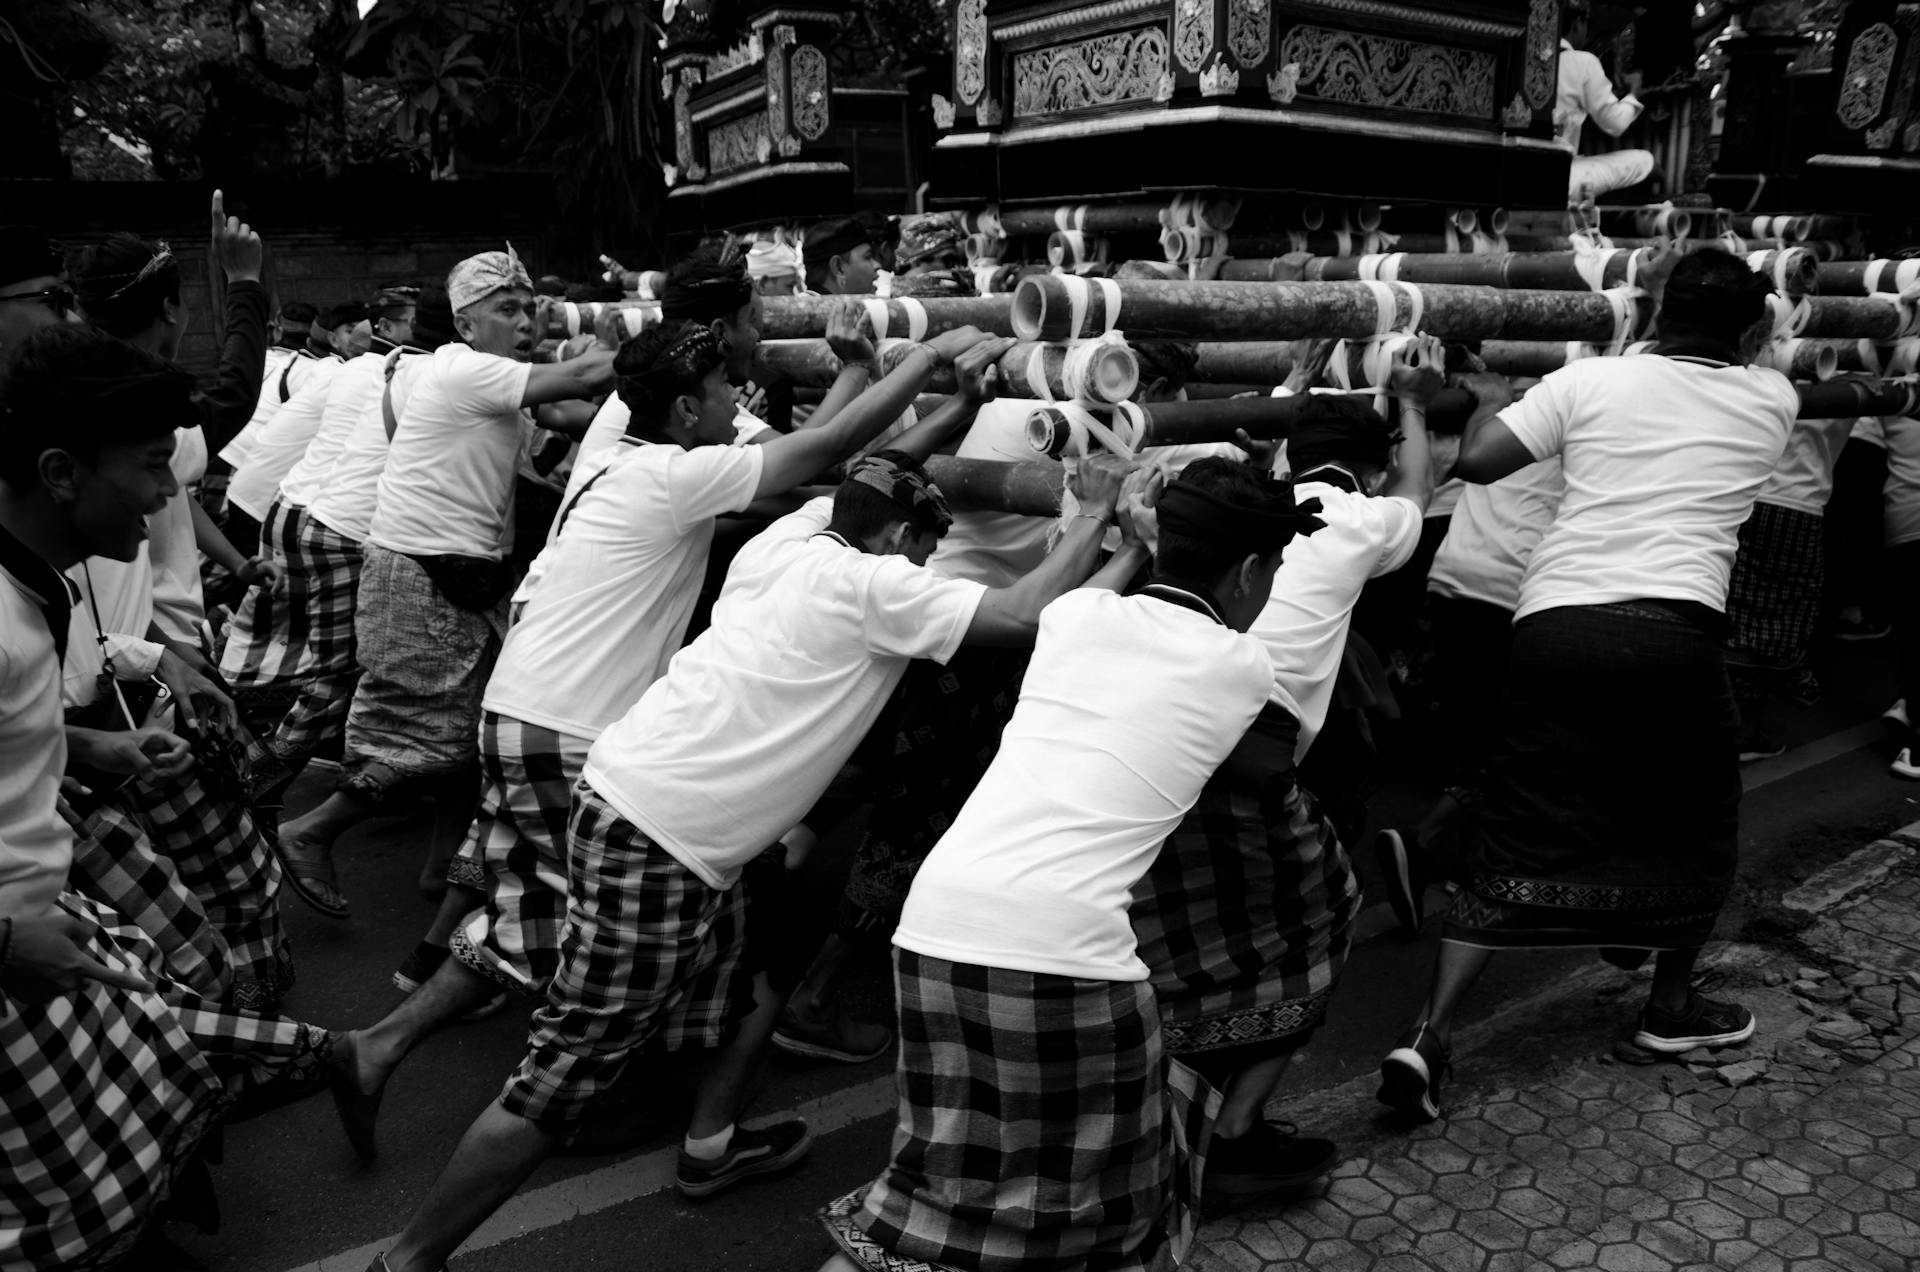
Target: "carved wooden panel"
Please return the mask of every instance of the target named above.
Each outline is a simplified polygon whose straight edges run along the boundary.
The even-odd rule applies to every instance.
[[[771,155],[772,145],[767,128],[767,118],[763,110],[751,114],[717,123],[708,128],[706,135],[709,168],[714,175],[726,174],[763,162]]]
[[[978,101],[985,87],[988,32],[985,13],[986,0],[959,0],[956,12],[955,51],[955,89],[961,103],[971,105]]]
[[[1269,0],[1228,0],[1227,44],[1235,59],[1242,68],[1252,68],[1264,58],[1269,48],[1271,35],[1271,13]]]
[[[825,133],[829,120],[829,88],[827,59],[820,49],[812,45],[800,45],[790,53],[791,83],[791,115],[795,129],[805,140],[816,140]]]
[[[1893,28],[1886,23],[1875,23],[1865,29],[1855,38],[1840,81],[1836,114],[1842,125],[1850,130],[1858,131],[1880,115],[1890,80],[1898,38]]]
[[[1198,73],[1213,46],[1215,30],[1215,6],[1212,0],[1174,0],[1174,51],[1180,66],[1190,74]]]
[[[1345,104],[1462,116],[1489,121],[1493,118],[1497,57],[1490,52],[1452,48],[1304,24],[1290,30],[1281,44],[1279,62],[1298,65],[1297,96]]]
[[[1558,0],[1532,0],[1527,28],[1523,82],[1526,99],[1536,112],[1548,109],[1552,106],[1557,90],[1557,61],[1559,48],[1560,14]]]
[[[1155,26],[1089,37],[1058,46],[1020,53],[1013,58],[1013,116],[1020,117],[1155,100],[1170,75],[1168,38],[1163,27]]]

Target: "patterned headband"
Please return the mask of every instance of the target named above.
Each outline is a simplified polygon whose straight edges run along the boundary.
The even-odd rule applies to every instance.
[[[954,520],[946,498],[921,467],[903,452],[884,451],[856,461],[847,471],[846,479],[879,491],[918,521],[932,523],[937,536],[943,536]]]
[[[156,252],[140,270],[129,276],[127,281],[118,288],[100,299],[105,300],[117,299],[156,274],[175,258],[169,244],[164,239],[156,244]]]

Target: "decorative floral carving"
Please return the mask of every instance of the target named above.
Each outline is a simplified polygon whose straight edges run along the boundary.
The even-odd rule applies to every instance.
[[[680,168],[686,171],[690,179],[698,180],[700,175],[694,155],[694,141],[690,113],[689,98],[692,85],[688,76],[682,75],[673,94],[676,156]]]
[[[1559,0],[1532,0],[1526,34],[1523,83],[1526,99],[1536,112],[1547,109],[1551,105],[1556,90],[1559,29],[1560,21]]]
[[[1283,105],[1291,104],[1296,99],[1301,71],[1300,63],[1289,62],[1267,77],[1267,85],[1270,98],[1276,103]]]
[[[750,65],[758,63],[765,54],[760,33],[755,32],[735,46],[707,60],[708,80],[716,80]]]
[[[1448,48],[1358,33],[1304,25],[1291,29],[1280,49],[1281,60],[1300,63],[1299,92],[1304,96],[1348,104],[1438,113],[1490,120],[1494,112],[1495,55],[1489,52]]]
[[[771,152],[771,140],[767,134],[767,120],[764,110],[712,125],[706,132],[708,164],[714,174],[721,175],[763,162]]]
[[[1207,70],[1201,73],[1199,83],[1201,94],[1206,97],[1230,96],[1238,91],[1240,78],[1238,70],[1227,65],[1223,54]]]
[[[1189,73],[1198,73],[1214,44],[1215,12],[1213,0],[1175,0],[1174,31],[1174,48],[1180,66]]]
[[[1516,91],[1513,99],[1506,108],[1503,117],[1503,125],[1509,129],[1519,129],[1527,127],[1532,121],[1533,111],[1520,92]]]
[[[1171,86],[1167,36],[1161,27],[1150,27],[1089,37],[1063,45],[1019,54],[1014,60],[1013,113],[1017,118],[1155,99],[1163,76],[1168,78],[1169,97]]]
[[[1162,73],[1154,89],[1153,100],[1157,103],[1165,103],[1171,100],[1175,91],[1175,83],[1171,70]]]
[[[800,44],[790,55],[791,81],[791,116],[795,130],[804,140],[817,140],[827,129],[829,118],[829,91],[827,58],[817,46]]]
[[[955,125],[956,117],[956,104],[943,95],[935,93],[931,99],[932,111],[936,127],[942,130],[952,129]]]
[[[971,105],[977,102],[984,91],[988,36],[985,13],[985,0],[959,0],[956,11],[955,58],[955,86],[960,102]]]
[[[1842,125],[1850,130],[1858,131],[1880,115],[1891,73],[1898,36],[1888,23],[1876,23],[1863,29],[1854,40],[1841,81],[1836,114]]]
[[[976,107],[976,121],[983,126],[998,126],[1002,121],[1002,111],[999,101],[989,96],[982,96]]]
[[[1269,0],[1228,0],[1228,46],[1241,68],[1252,68],[1266,55],[1270,43],[1271,21]]]
[[[775,143],[776,150],[782,157],[791,157],[799,154],[801,150],[801,143],[798,138],[788,134],[783,134]]]
[[[1882,150],[1891,148],[1898,125],[1898,121],[1890,118],[1878,127],[1867,130],[1864,135],[1869,149]]]
[[[769,132],[782,140],[788,135],[789,119],[786,91],[786,56],[783,48],[776,40],[767,47],[765,61],[765,83],[767,99],[767,113]]]
[[[675,184],[678,178],[678,167],[674,164],[662,164],[662,174],[665,185],[670,188]]]

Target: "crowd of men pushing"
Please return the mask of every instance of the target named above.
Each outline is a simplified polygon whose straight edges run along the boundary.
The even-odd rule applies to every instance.
[[[1382,1066],[1381,1098],[1414,1119],[1438,1117],[1454,1010],[1494,949],[1591,945],[1619,963],[1657,960],[1636,1041],[1669,1052],[1746,1039],[1752,1016],[1694,990],[1691,970],[1733,878],[1739,755],[1756,752],[1757,706],[1804,654],[1818,607],[1819,518],[1846,426],[1798,425],[1791,384],[1746,362],[1768,284],[1722,252],[1686,256],[1665,280],[1655,356],[1581,361],[1516,395],[1465,351],[1416,336],[1394,357],[1389,421],[1366,398],[1316,391],[1329,346],[1304,346],[1285,393],[1309,394],[1283,449],[1249,443],[1077,461],[1059,520],[951,509],[920,463],[931,453],[1026,458],[1025,404],[994,399],[995,361],[1010,343],[967,328],[924,340],[881,376],[859,305],[835,314],[827,336],[843,370],[797,427],[774,428],[744,409],[763,290],[948,294],[970,287],[951,221],[849,218],[814,227],[798,252],[775,241],[704,248],[669,271],[657,326],[536,365],[535,284],[509,247],[294,328],[269,352],[260,241],[214,203],[215,248],[228,280],[220,371],[203,389],[171,363],[184,322],[178,265],[165,245],[117,235],[68,263],[33,230],[0,233],[0,351],[8,360],[0,450],[0,958],[9,1085],[3,1241],[26,1267],[152,1266],[161,1219],[204,1182],[203,1139],[235,1106],[328,1088],[355,1150],[372,1156],[381,1091],[411,1048],[449,1022],[520,1000],[533,1009],[526,1055],[376,1269],[433,1270],[555,1149],[621,1139],[600,1116],[632,1057],[654,1047],[709,1049],[679,1157],[678,1188],[695,1198],[797,1163],[811,1143],[799,1117],[735,1122],[767,1048],[854,1062],[896,1050],[901,1119],[885,1170],[821,1212],[843,1267],[1136,1267],[1184,1253],[1199,1197],[1302,1187],[1332,1166],[1336,1148],[1263,1119],[1290,1057],[1324,1020],[1361,901],[1345,846],[1359,824],[1323,810],[1308,786],[1342,784],[1335,683],[1356,666],[1355,612],[1370,581],[1412,568],[1428,588],[1443,715],[1458,738],[1456,783],[1418,832],[1379,836],[1394,906],[1417,931],[1425,874],[1456,881],[1429,1003]],[[326,916],[350,913],[333,847],[348,826],[421,794],[435,809],[420,882],[444,901],[393,979],[408,997],[367,1028],[327,1031],[279,1013],[294,967],[277,909],[282,884]],[[830,938],[800,949],[793,880],[816,839],[860,803],[872,804]],[[856,952],[892,940],[899,1030],[848,1018],[837,991]],[[742,515],[768,523],[737,550],[707,615],[696,616],[718,520]],[[336,752],[340,778],[319,806],[280,820],[275,803],[312,757]],[[1179,395],[1191,347],[1141,344],[1143,395]],[[1459,439],[1430,438],[1424,406],[1450,378],[1477,401]],[[226,535],[191,494],[217,455],[232,466]],[[201,566],[244,587],[222,632],[209,622]],[[945,367],[959,389],[922,419],[911,404]],[[1745,667],[1746,741],[1725,668]],[[1436,474],[1454,478],[1450,513],[1435,509]],[[846,477],[827,495],[806,488],[837,463]]]

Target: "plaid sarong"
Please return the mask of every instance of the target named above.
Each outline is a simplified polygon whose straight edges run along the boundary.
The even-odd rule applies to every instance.
[[[463,964],[509,988],[542,992],[555,974],[568,907],[567,840],[573,792],[592,742],[489,711],[483,715],[480,749],[485,784],[479,813],[448,870],[449,882],[487,892],[487,906],[468,916],[452,934],[452,952]]]
[[[841,933],[890,937],[919,866],[950,825],[996,755],[1003,730],[1017,700],[1030,651],[962,647],[945,666],[926,659],[911,662],[877,727],[891,729],[891,745],[877,762],[873,810],[853,857],[836,920]],[[880,757],[879,748],[867,748],[865,756]]]
[[[240,1009],[264,1013],[277,1011],[282,995],[293,986],[295,975],[291,947],[278,906],[284,873],[267,837],[243,802],[211,791],[195,768],[176,778],[136,784],[142,817],[158,850],[173,862],[181,879],[201,903],[228,946],[232,975],[231,986],[222,1001]]]
[[[360,673],[355,642],[355,608],[363,557],[362,546],[301,512],[299,542],[306,602],[305,645],[294,673],[299,694],[265,744],[283,759],[305,759],[342,732]]]
[[[306,641],[306,578],[301,559],[301,524],[309,520],[303,509],[292,507],[276,496],[262,525],[261,545],[286,574],[281,592],[257,585],[249,588],[227,624],[218,666],[223,678],[238,694],[263,698],[259,710],[268,710],[284,696],[293,681]],[[247,702],[250,721],[258,717],[254,702]]]
[[[613,1085],[630,1057],[642,1048],[665,1051],[716,1046],[732,1023],[752,1009],[752,982],[744,972],[747,903],[744,887],[717,892],[623,818],[583,780],[576,785],[568,842],[568,865],[571,893],[558,970],[532,1020],[527,1054],[499,1097],[504,1110],[549,1128],[563,1129],[579,1121],[595,1097]]]
[[[948,1268],[976,1272],[1029,1272],[1139,1269],[1174,1254],[1182,1232],[1189,1236],[1215,1096],[1197,1076],[1183,1072],[1178,1096],[1172,1091],[1152,989],[1146,982],[1091,981],[956,963],[894,949],[901,1043],[896,1075],[900,1109],[890,1163],[875,1181],[829,1205],[821,1215],[828,1232],[850,1257],[877,1272]]]
[[[1820,515],[1757,501],[1749,518],[1739,529],[1739,544],[1730,579],[1726,610],[1733,630],[1728,643],[1729,661],[1737,666],[1789,671],[1803,663],[1818,618],[1824,583],[1824,521]]]
[[[507,602],[503,596],[496,611],[480,613],[459,609],[442,597],[423,568],[409,557],[368,543],[366,547],[354,623],[356,647],[363,674],[355,690],[346,725],[347,769],[351,772],[370,764],[382,765],[402,777],[434,776],[469,767],[476,761],[482,697],[500,647]]]
[[[1136,888],[1130,913],[1141,957],[1151,970],[1170,1054],[1181,1055],[1306,1036],[1319,1026],[1348,953],[1361,899],[1359,886],[1338,835],[1291,773],[1298,725],[1286,710],[1269,705],[1213,777]]]
[[[110,909],[127,924],[137,928],[157,946],[173,981],[210,999],[222,999],[232,984],[231,957],[225,940],[192,890],[183,882],[173,861],[156,850],[129,787],[108,796],[84,816],[80,833],[75,836],[68,886],[75,892]]]
[[[69,993],[36,1003],[0,991],[0,1045],[10,1080],[0,1083],[0,1246],[9,1267],[88,1272],[121,1264],[226,1106],[250,1088],[316,1079],[331,1039],[323,1030],[281,1018],[266,1018],[219,1007],[174,983],[163,952],[139,930],[98,902],[68,892],[56,902],[56,910],[87,925],[86,953],[108,967],[137,972],[155,982],[158,993],[130,993],[89,981]]]

